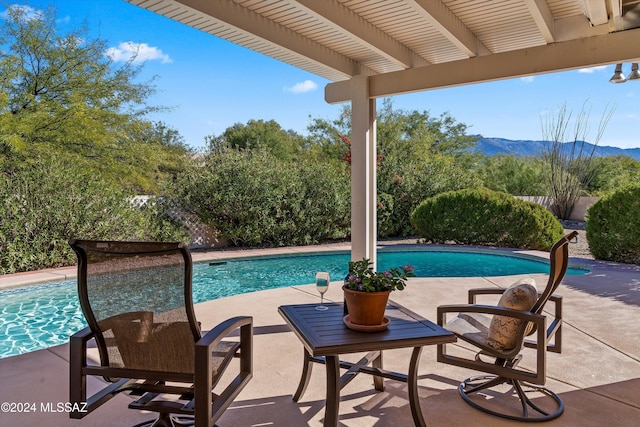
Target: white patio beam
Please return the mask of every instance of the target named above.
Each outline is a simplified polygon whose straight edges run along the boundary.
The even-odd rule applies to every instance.
[[[373,264],[374,272],[377,266],[376,248],[377,244],[377,193],[376,170],[377,161],[376,140],[376,123],[375,100],[369,95],[369,78],[362,75],[351,78],[350,95],[352,102],[351,166],[351,261],[357,261],[367,257]]]
[[[543,37],[548,44],[554,42],[554,21],[553,16],[545,0],[523,0]]]
[[[545,45],[531,48],[472,58],[406,70],[370,76],[369,95],[375,98],[420,91],[541,74],[623,62],[637,61],[640,56],[640,29],[629,30]],[[329,83],[325,88],[325,100],[330,103],[349,102],[351,80]]]
[[[469,57],[473,57],[489,53],[489,51],[482,43],[451,11],[448,7],[438,0],[405,0],[419,15],[448,39],[461,51]]]
[[[405,46],[340,3],[333,0],[287,0],[290,4],[297,8],[302,8],[317,19],[333,28],[335,32],[346,36],[368,49],[406,69],[407,68],[430,64]]]

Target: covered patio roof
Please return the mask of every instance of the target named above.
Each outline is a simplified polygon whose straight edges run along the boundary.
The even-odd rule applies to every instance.
[[[344,89],[346,81],[357,75],[371,76],[371,97],[378,97],[407,92],[634,60],[640,58],[640,31],[628,31],[640,27],[640,0],[213,0],[125,0],[131,3],[335,82],[344,83],[327,86],[327,102],[350,101]]]
[[[624,62],[638,62],[640,58],[640,0],[125,0],[134,4],[330,80],[325,89],[325,98],[328,103],[352,102],[352,259],[367,257],[375,261],[376,231],[376,189],[375,98],[432,89]]]

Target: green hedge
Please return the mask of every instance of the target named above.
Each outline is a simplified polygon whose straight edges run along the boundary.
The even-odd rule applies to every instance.
[[[171,190],[180,204],[196,214],[208,225],[222,234],[233,246],[267,246],[305,245],[348,236],[350,224],[350,183],[347,171],[326,163],[281,160],[265,151],[239,151],[231,149],[210,154],[203,165],[197,165],[177,179]]]
[[[389,237],[397,237],[414,236],[416,231],[410,222],[410,215],[420,202],[439,193],[477,186],[479,184],[475,176],[466,169],[464,164],[457,164],[454,160],[444,158],[440,156],[433,156],[429,161],[407,165],[396,173],[380,172],[378,176],[378,208],[377,212],[378,236],[382,238]]]
[[[640,185],[635,185],[615,192],[602,198],[591,206],[587,212],[586,219],[586,233],[591,254],[597,259],[626,263],[640,264]]]
[[[67,242],[69,238],[124,240],[183,240],[187,237],[174,222],[163,214],[163,209],[159,201],[151,201],[140,208],[132,204],[127,194],[114,188],[99,177],[64,161],[52,157],[34,162],[27,167],[0,174],[0,274],[5,274],[75,264],[75,257]]]
[[[443,193],[422,202],[411,215],[411,222],[422,237],[433,243],[454,242],[460,244],[523,248],[548,251],[555,241],[562,237],[564,232],[562,225],[548,210],[537,204],[518,199],[508,194],[482,189],[469,189]]]

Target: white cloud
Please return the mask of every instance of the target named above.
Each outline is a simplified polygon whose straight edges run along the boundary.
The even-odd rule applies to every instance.
[[[310,80],[306,80],[298,83],[290,87],[285,87],[283,91],[291,92],[295,94],[306,93],[317,89],[318,85],[314,82]]]
[[[140,63],[153,60],[159,60],[163,63],[169,63],[173,62],[169,56],[156,47],[152,47],[145,43],[136,43],[129,41],[118,44],[118,47],[109,47],[104,54],[115,62],[124,62],[133,60],[133,63]]]
[[[584,68],[578,70],[579,73],[586,73],[591,74],[598,71],[604,70],[608,67],[606,66],[598,66],[594,67]]]
[[[19,10],[25,18],[30,19],[38,18],[43,16],[43,12],[41,10],[37,10],[32,7],[26,5],[12,4],[7,7],[15,10]],[[0,19],[7,19],[9,15],[8,9],[0,13]]]
[[[520,80],[525,83],[532,83],[534,81],[535,77],[536,76],[528,76],[524,77],[521,77]]]

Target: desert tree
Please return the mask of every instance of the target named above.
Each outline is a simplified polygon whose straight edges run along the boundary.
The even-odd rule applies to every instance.
[[[602,137],[613,112],[613,108],[607,106],[601,116],[595,136],[588,142],[591,122],[590,117],[591,110],[585,103],[577,115],[568,110],[565,102],[560,107],[555,115],[550,114],[542,118],[542,127],[543,139],[546,143],[543,153],[543,157],[547,164],[548,170],[547,178],[552,212],[560,219],[568,219],[578,198],[583,195],[585,189],[594,177],[596,170],[592,166],[597,146]]]
[[[109,56],[107,41],[100,38],[91,38],[87,25],[80,25],[63,32],[58,26],[57,11],[54,7],[38,10],[26,5],[9,5],[0,2],[7,8],[0,13],[0,169],[15,168],[22,164],[29,164],[35,158],[54,152],[67,157],[70,161],[84,165],[119,183],[135,181],[128,186],[137,191],[151,190],[162,168],[154,165],[165,163],[175,164],[176,149],[183,155],[185,151],[180,139],[167,130],[165,125],[155,125],[145,118],[151,113],[164,110],[165,107],[149,105],[148,100],[156,92],[155,77],[144,80],[140,78],[145,63],[134,57],[123,63],[118,63]],[[157,142],[158,130],[165,132],[163,141]]]

